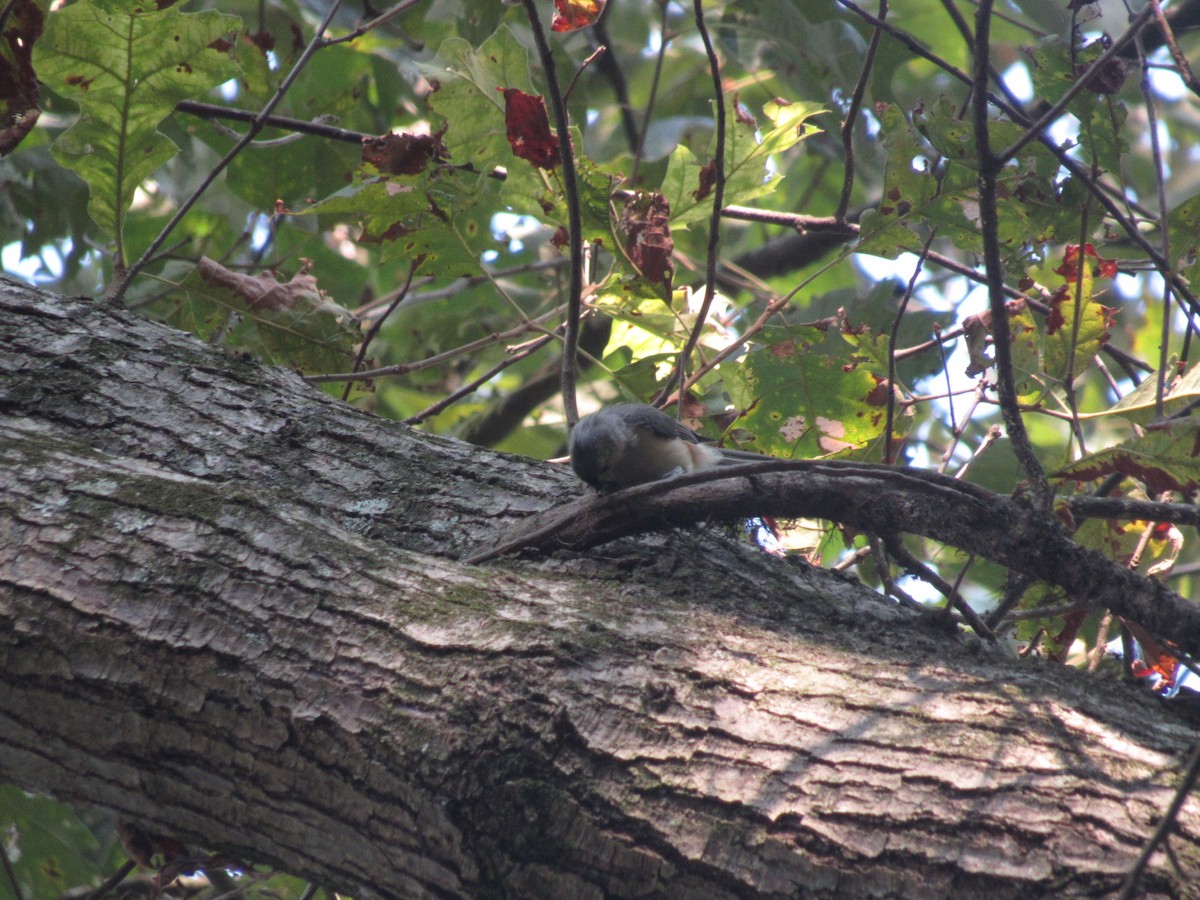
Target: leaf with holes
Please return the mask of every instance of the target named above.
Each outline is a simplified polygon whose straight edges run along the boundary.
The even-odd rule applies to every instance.
[[[1133,478],[1145,485],[1147,492],[1153,495],[1166,491],[1176,491],[1187,498],[1200,487],[1200,415],[1189,416],[1146,427],[1144,435],[1136,436],[1120,445],[1103,450],[1082,459],[1056,472],[1053,477],[1081,482],[1089,482],[1117,473]]]
[[[846,341],[835,327],[796,326],[765,329],[761,340],[752,345],[743,365],[725,374],[725,385],[737,408],[749,411],[736,424],[757,436],[758,443],[748,449],[782,457],[805,458],[860,453],[883,434],[886,426],[887,389],[870,358]]]
[[[179,150],[157,127],[182,99],[200,97],[239,71],[225,51],[228,36],[241,26],[239,19],[214,12],[183,13],[173,8],[157,9],[155,5],[129,2],[99,3],[81,0],[49,15],[45,36],[34,53],[38,75],[49,88],[80,105],[80,118],[54,144],[55,159],[84,178],[90,189],[89,213],[99,226],[115,236],[121,252],[124,218],[138,186]]]
[[[1051,311],[1045,322],[1045,335],[1043,345],[1043,371],[1058,384],[1080,374],[1109,339],[1113,311],[1094,300],[1095,274],[1110,278],[1116,276],[1116,262],[1099,258],[1091,244],[1085,245],[1082,255],[1078,246],[1070,243],[1065,249],[1063,263],[1054,271],[1066,280],[1050,297]],[[1090,262],[1080,266],[1080,256],[1086,261],[1089,256],[1097,261],[1095,273]]]
[[[500,88],[505,100],[505,119],[507,139],[515,156],[528,161],[537,168],[553,169],[562,163],[557,137],[550,127],[544,98],[539,95],[530,94],[515,88]]]

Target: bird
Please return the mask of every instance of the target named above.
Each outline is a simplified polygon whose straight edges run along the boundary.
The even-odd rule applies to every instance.
[[[571,466],[580,479],[600,491],[611,491],[678,475],[743,462],[770,460],[775,458],[752,452],[720,448],[659,409],[643,404],[617,404],[581,418],[570,435],[569,448]]]

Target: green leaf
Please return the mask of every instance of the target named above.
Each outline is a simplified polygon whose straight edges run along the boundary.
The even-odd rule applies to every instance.
[[[1022,302],[1018,308],[1010,307],[1008,318],[1012,361],[1016,376],[1016,385],[1019,402],[1032,405],[1042,398],[1051,387],[1043,376],[1042,345],[1042,332],[1028,306]]]
[[[502,88],[513,88],[529,93],[537,93],[532,78],[527,51],[507,27],[501,27],[476,50],[467,41],[456,38],[442,42],[437,58],[419,68],[437,87],[429,96],[429,107],[443,118],[445,125],[444,142],[455,165],[469,165],[479,173],[489,173],[499,166],[507,173],[492,202],[493,212],[505,211],[527,214],[549,224],[566,226],[567,215],[560,168],[545,172],[516,157],[508,141]],[[620,176],[606,172],[582,155],[576,157],[584,240],[612,243],[609,208],[612,185]],[[583,137],[576,128],[571,129],[572,144],[577,150],[583,146]]]
[[[725,6],[719,34],[722,48],[743,62],[747,69],[758,73],[763,69],[775,70],[795,94],[811,92],[814,86],[829,82],[840,85],[852,85],[859,76],[866,43],[855,27],[854,17],[841,14],[838,8],[824,3],[800,3],[795,0],[738,0]]]
[[[1079,122],[1078,140],[1083,161],[1111,173],[1120,173],[1122,156],[1129,150],[1123,134],[1123,128],[1127,114],[1123,104],[1110,95],[1102,95],[1086,89],[1076,94],[1067,105],[1067,109]],[[1107,49],[1099,40],[1081,48],[1073,48],[1060,36],[1054,35],[1045,39],[1029,53],[1034,87],[1037,96],[1054,103],[1077,82],[1085,69]],[[1122,62],[1118,60],[1112,65],[1121,66]]]
[[[40,78],[53,90],[80,105],[80,119],[54,143],[54,158],[84,178],[90,189],[89,213],[99,226],[114,236],[123,263],[122,235],[125,216],[138,186],[177,151],[177,146],[158,131],[158,126],[172,111],[179,100],[199,96],[235,75],[237,70],[226,54],[213,48],[214,43],[241,26],[238,18],[213,12],[183,13],[174,8],[158,10],[141,2],[82,0],[52,14],[34,57]]]
[[[413,259],[424,256],[421,273],[453,277],[478,274],[482,270],[481,256],[484,251],[497,248],[490,226],[491,217],[498,211],[500,184],[486,176],[439,168],[417,176],[373,177],[367,183],[354,186],[295,215],[330,215],[357,220],[364,228],[359,242],[380,244],[383,260],[398,258]]]
[[[682,290],[674,292],[670,304],[663,299],[660,285],[651,285],[638,276],[629,276],[621,280],[611,279],[593,298],[592,303],[596,309],[611,317],[615,322],[609,348],[625,346],[631,349],[635,367],[648,357],[663,358],[678,351],[684,343],[687,331],[694,325],[695,317],[688,311]],[[654,390],[644,388],[644,371],[638,368],[636,378],[643,388],[629,388],[636,396],[645,397]],[[656,361],[648,371],[655,377],[663,376],[669,364],[661,371],[656,367],[660,364]],[[711,337],[714,328],[707,323],[702,334],[704,338]]]
[[[116,865],[120,850],[112,836],[111,820],[102,818],[91,828],[73,808],[47,798],[30,795],[12,786],[4,785],[0,787],[0,852],[8,854],[24,896],[28,898],[58,897],[79,886],[97,887]],[[7,887],[7,879],[0,877],[0,885]]]
[[[893,104],[887,104],[875,111],[881,122],[881,134],[887,152],[882,199],[877,209],[865,210],[862,216],[857,251],[894,259],[915,243],[919,246],[922,239],[914,226],[920,213],[938,193],[938,184],[931,171],[933,155],[927,146],[919,140],[917,133],[901,109]]]
[[[419,68],[436,88],[428,98],[429,107],[444,119],[447,125],[444,140],[454,164],[473,166],[476,171],[487,173],[497,166],[508,169],[509,191],[523,194],[535,191],[542,183],[533,166],[515,157],[507,138],[503,88],[514,88],[529,93],[538,93],[533,83],[527,51],[507,26],[502,26],[477,49],[461,38],[452,38],[443,42],[435,59]]]
[[[1119,415],[1136,424],[1148,424],[1156,419],[1157,373],[1152,373],[1143,379],[1138,386],[1101,415]],[[1169,380],[1165,386],[1163,404],[1164,416],[1171,417],[1190,407],[1200,404],[1200,363],[1193,366],[1173,382]]]
[[[1093,291],[1093,278],[1085,265],[1080,292],[1079,317],[1076,316],[1075,286],[1071,283],[1051,297],[1052,312],[1047,321],[1043,358],[1043,371],[1058,383],[1063,383],[1069,376],[1073,378],[1083,373],[1104,344],[1109,340],[1112,311],[1092,299]]]
[[[859,251],[895,259],[902,252],[914,252],[924,240],[923,230],[936,226],[937,236],[960,249],[980,253],[982,245],[978,215],[978,184],[977,151],[972,125],[947,98],[939,98],[915,112],[912,124],[896,106],[887,106],[877,112],[882,121],[884,142],[888,150],[883,198],[877,209],[863,212]],[[1009,265],[1019,266],[1074,219],[1064,214],[1062,193],[1053,181],[1058,165],[1047,166],[1052,154],[1035,142],[1023,150],[1015,166],[1007,166],[998,174],[996,192],[1004,210],[997,227],[1001,248]],[[997,152],[1023,135],[1023,129],[1008,122],[990,122],[988,139]],[[938,177],[934,176],[934,160],[942,160]]]
[[[770,124],[764,131],[744,120],[732,97],[728,97],[725,158],[725,205],[740,204],[770,192],[782,175],[768,171],[767,163],[773,156],[782,153],[817,131],[806,124],[806,120],[825,111],[817,104],[773,100],[763,107]],[[706,221],[711,214],[711,191],[702,187],[702,172],[705,164],[687,147],[680,145],[670,156],[667,172],[660,190],[670,203],[672,228],[678,228],[693,222]]]
[[[1179,205],[1169,213],[1168,224],[1172,262],[1177,265],[1182,260],[1192,257],[1200,246],[1200,194],[1196,194]],[[1195,276],[1198,270],[1194,265],[1185,274],[1193,285],[1197,283]]]
[[[1092,454],[1054,473],[1054,477],[1082,482],[1089,482],[1118,472],[1142,482],[1151,495],[1173,490],[1187,497],[1200,487],[1200,415],[1191,415],[1146,428],[1144,435],[1135,436],[1119,445]]]
[[[871,369],[870,359],[849,345],[837,331],[808,326],[765,329],[762,342],[754,344],[740,367],[724,372],[726,386],[737,408],[748,411],[736,423],[756,435],[758,443],[748,449],[782,457],[811,458],[864,449],[885,430],[887,392]]]

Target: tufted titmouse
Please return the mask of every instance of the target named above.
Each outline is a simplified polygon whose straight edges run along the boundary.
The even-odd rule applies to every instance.
[[[760,454],[718,448],[667,414],[651,406],[638,404],[619,404],[581,418],[571,433],[569,448],[572,468],[581,479],[599,490],[614,490],[689,472],[706,470],[722,464],[773,459]]]

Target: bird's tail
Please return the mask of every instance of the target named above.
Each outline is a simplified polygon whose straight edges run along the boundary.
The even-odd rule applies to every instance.
[[[741,463],[757,461],[777,460],[777,457],[746,451],[724,448],[720,449],[721,456],[720,465],[735,465]]]

